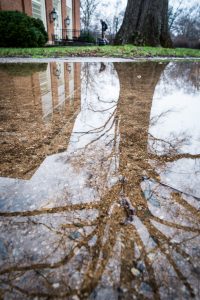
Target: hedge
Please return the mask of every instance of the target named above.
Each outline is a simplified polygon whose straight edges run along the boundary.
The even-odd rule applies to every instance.
[[[24,47],[22,48],[31,47],[41,47],[45,45],[48,40],[48,36],[43,24],[41,20],[30,17],[23,13],[16,11],[0,11],[0,47]]]

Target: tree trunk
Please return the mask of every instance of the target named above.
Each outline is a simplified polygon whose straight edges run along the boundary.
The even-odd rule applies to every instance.
[[[123,44],[132,43],[136,45],[143,45],[156,46],[171,47],[172,44],[168,29],[168,0],[128,0],[128,2],[123,22],[121,27],[119,31],[116,36],[115,43],[118,44]]]

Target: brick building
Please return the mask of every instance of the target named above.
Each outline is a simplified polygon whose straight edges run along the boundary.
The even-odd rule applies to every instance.
[[[74,36],[78,36],[80,28],[80,0],[13,0],[0,0],[0,10],[15,10],[23,12],[30,16],[41,19],[43,22],[46,29],[48,33],[49,39],[49,43],[51,43],[53,38],[55,35],[60,38],[67,34],[68,38],[72,38]],[[54,13],[52,12],[56,12],[56,19]]]

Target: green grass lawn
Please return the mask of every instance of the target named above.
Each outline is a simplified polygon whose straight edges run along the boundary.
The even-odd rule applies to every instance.
[[[34,58],[55,57],[78,56],[113,57],[131,58],[144,57],[195,57],[200,57],[200,50],[186,49],[183,48],[169,49],[158,47],[157,48],[151,47],[139,47],[131,45],[127,45],[123,46],[89,46],[75,47],[65,46],[55,47],[33,48],[0,48],[0,57],[30,57]]]

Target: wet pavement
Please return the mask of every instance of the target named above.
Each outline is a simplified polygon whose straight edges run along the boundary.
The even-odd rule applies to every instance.
[[[200,138],[200,63],[196,62],[67,62],[57,61],[46,63],[0,64],[0,157],[1,161],[0,184],[0,299],[67,299],[71,300],[92,299],[200,299],[200,293]]]

